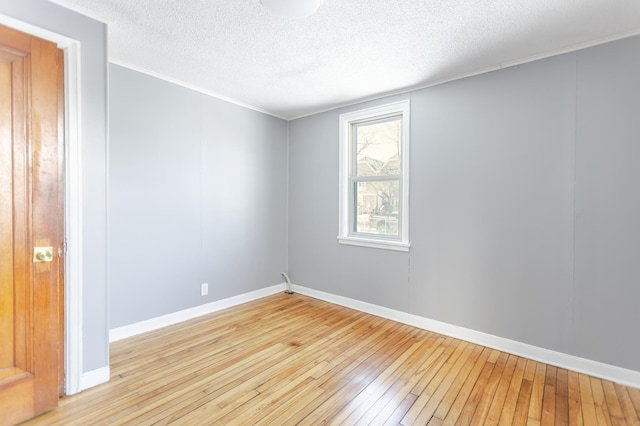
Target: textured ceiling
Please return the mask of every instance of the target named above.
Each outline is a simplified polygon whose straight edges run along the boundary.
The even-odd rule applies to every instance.
[[[293,118],[366,99],[426,86],[510,64],[514,64],[591,44],[640,33],[640,0],[324,0],[315,15],[301,19],[288,19],[275,16],[262,7],[259,0],[51,0],[56,3],[100,19],[109,24],[109,56],[112,61],[176,80],[226,99],[284,118]]]

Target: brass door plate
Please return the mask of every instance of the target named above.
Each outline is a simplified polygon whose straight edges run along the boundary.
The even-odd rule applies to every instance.
[[[34,263],[51,262],[53,259],[53,247],[34,247],[34,254],[33,261]]]

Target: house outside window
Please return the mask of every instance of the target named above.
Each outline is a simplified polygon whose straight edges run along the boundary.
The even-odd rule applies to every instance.
[[[409,249],[408,211],[409,165],[409,100],[340,115],[340,212],[338,241],[343,244],[358,245],[370,247],[405,251]]]

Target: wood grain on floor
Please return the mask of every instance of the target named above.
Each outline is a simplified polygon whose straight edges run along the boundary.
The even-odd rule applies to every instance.
[[[226,425],[333,424],[356,425],[464,425],[475,424],[524,425],[640,425],[640,390],[519,357],[300,295],[278,294],[111,344],[111,381],[62,400],[59,408],[27,423],[31,425],[167,425]]]

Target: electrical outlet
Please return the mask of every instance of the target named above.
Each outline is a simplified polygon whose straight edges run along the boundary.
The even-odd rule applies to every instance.
[[[201,296],[202,296],[208,295],[208,283],[205,283],[201,284]]]

